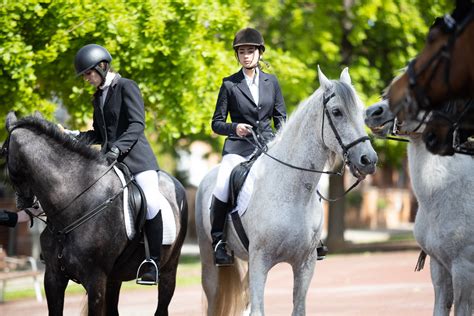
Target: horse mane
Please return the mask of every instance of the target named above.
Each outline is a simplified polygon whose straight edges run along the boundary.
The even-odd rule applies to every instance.
[[[301,127],[305,120],[302,118],[309,117],[313,117],[317,114],[316,109],[321,105],[322,107],[322,95],[324,91],[319,87],[314,93],[300,103],[291,115],[288,116],[288,120],[283,125],[277,133],[275,140],[268,145],[270,148],[272,144],[280,138],[281,134],[286,133],[287,130],[293,130],[301,128]],[[331,80],[333,85],[331,89],[335,92],[336,96],[342,99],[342,104],[356,104],[361,106],[359,103],[354,89],[345,83],[337,80]],[[355,108],[350,106],[346,108],[349,113],[355,112]],[[319,104],[314,104],[319,101]]]
[[[322,107],[322,99],[324,91],[319,87],[314,93],[300,103],[292,114],[288,118],[287,122],[283,124],[283,125],[277,133],[275,138],[268,144],[268,148],[270,148],[280,141],[282,134],[293,132],[300,129],[309,121],[314,121],[318,114],[318,109]],[[362,107],[362,105],[357,97],[355,90],[349,85],[343,82],[336,80],[330,80],[332,84],[331,90],[335,92],[336,96],[341,99],[341,103],[345,105],[352,104],[357,106],[347,106],[346,109],[351,115],[358,107]],[[330,153],[328,161],[328,165],[333,166],[337,161],[335,153]],[[320,114],[323,113],[321,108]]]
[[[103,156],[99,151],[84,143],[72,137],[60,130],[56,124],[36,116],[27,116],[15,122],[13,128],[26,128],[38,134],[43,134],[52,139],[58,144],[64,148],[79,154],[85,158],[99,162],[103,162]]]

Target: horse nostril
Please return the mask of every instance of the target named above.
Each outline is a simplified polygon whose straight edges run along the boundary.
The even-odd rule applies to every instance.
[[[363,155],[360,160],[361,164],[365,166],[369,165],[371,164],[371,160],[366,156],[368,155]]]
[[[372,116],[379,116],[383,114],[383,109],[382,107],[378,107],[371,115]]]

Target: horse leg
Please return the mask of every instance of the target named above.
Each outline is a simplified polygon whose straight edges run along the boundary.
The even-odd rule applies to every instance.
[[[105,315],[106,309],[106,295],[107,281],[107,277],[105,273],[96,271],[95,273],[89,273],[88,279],[84,282],[84,286],[87,292],[88,298],[88,315]]]
[[[249,280],[250,302],[251,309],[250,314],[252,316],[264,316],[264,293],[265,285],[267,278],[268,271],[270,270],[271,266],[264,258],[266,257],[264,253],[257,251],[253,251],[255,252],[250,252],[249,263]]]
[[[45,292],[47,300],[48,310],[50,316],[63,315],[65,291],[68,283],[68,280],[60,270],[50,266],[47,262],[45,270],[44,282]]]
[[[217,268],[214,264],[212,253],[212,249],[210,241],[208,243],[204,242],[199,244],[200,248],[201,264],[201,270],[202,284],[205,295],[207,299],[207,315],[211,316],[215,314],[217,291],[218,272]]]
[[[123,281],[113,280],[109,279],[107,279],[106,290],[106,313],[108,316],[119,315],[118,309],[118,305],[121,286]]]
[[[298,262],[292,265],[293,273],[294,277],[293,296],[293,310],[292,315],[305,315],[306,301],[306,297],[307,293],[314,271],[316,260],[314,255],[307,258],[302,262]]]
[[[179,257],[177,254],[174,258],[170,259],[160,270],[160,275],[158,297],[158,305],[154,315],[158,316],[168,316],[168,308],[174,293],[176,284],[176,277]]]
[[[435,294],[435,298],[434,309],[433,314],[437,316],[448,316],[450,312],[453,302],[453,288],[452,279],[450,274],[448,270],[432,256],[431,257],[430,264],[431,276]]]
[[[472,253],[468,253],[458,257],[453,263],[451,271],[452,275],[452,279],[454,296],[454,314],[457,316],[472,315],[472,311],[473,303],[471,300],[473,294],[474,278],[473,273],[474,269],[474,265],[471,261]],[[472,250],[472,248],[468,250]]]

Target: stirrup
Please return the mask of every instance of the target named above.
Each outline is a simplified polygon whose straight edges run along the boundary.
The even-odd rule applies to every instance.
[[[154,260],[150,259],[145,259],[140,265],[137,271],[136,278],[136,283],[142,285],[157,285],[158,283],[158,275],[159,277],[158,267]],[[153,265],[155,268],[155,273],[156,273],[155,277],[155,281],[142,280],[141,276],[140,278],[139,276],[142,269],[142,266],[145,267],[148,265]]]
[[[321,243],[321,246],[319,247],[317,247],[317,260],[324,260],[328,252],[328,247]]]
[[[232,266],[234,263],[234,252],[233,250],[229,251],[231,252],[230,256],[227,252],[226,246],[227,242],[220,240],[216,245],[214,248],[214,262],[215,266],[219,267]],[[217,260],[216,256],[217,250],[222,244],[223,249],[225,252],[227,256],[227,262],[225,263],[218,263]]]

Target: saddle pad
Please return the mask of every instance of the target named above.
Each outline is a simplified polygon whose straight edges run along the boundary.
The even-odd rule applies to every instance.
[[[177,233],[176,232],[176,225],[175,220],[171,206],[166,198],[158,191],[159,203],[161,210],[163,222],[163,245],[171,245],[175,241]],[[125,186],[123,194],[123,208],[126,232],[127,232],[127,237],[131,240],[133,239],[136,233],[133,212],[130,210],[128,201],[129,197],[128,192],[128,187]],[[123,186],[127,185],[126,184],[125,178],[121,170],[114,166],[114,170],[120,179]]]

